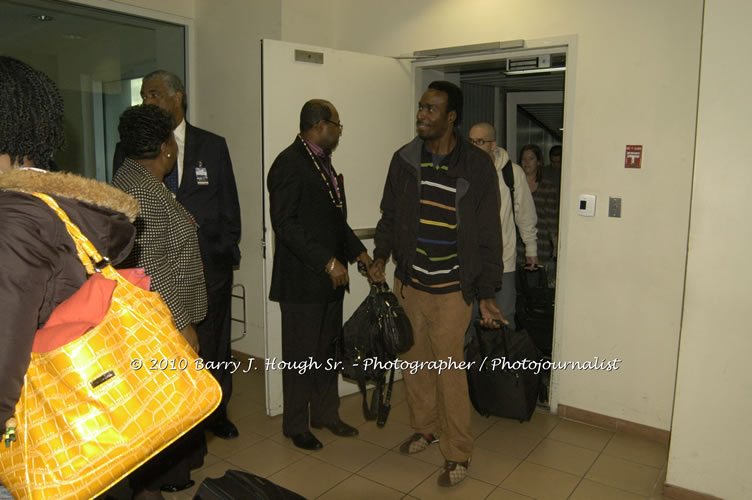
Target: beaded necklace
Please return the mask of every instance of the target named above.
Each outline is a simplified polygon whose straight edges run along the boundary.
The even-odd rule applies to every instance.
[[[332,201],[335,206],[341,210],[343,209],[343,205],[339,199],[339,188],[337,180],[335,176],[331,175],[330,178],[334,187],[335,191],[337,195],[337,199],[335,199],[334,195],[329,187],[329,183],[327,182],[327,178],[317,160],[315,156],[310,149],[308,145],[301,135],[298,135],[298,137],[303,144],[306,150],[311,158],[319,173],[326,187]]]

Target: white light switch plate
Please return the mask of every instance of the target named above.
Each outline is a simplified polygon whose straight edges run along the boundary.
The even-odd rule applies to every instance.
[[[590,217],[595,216],[596,195],[591,195],[584,194],[579,196],[578,211],[578,215]]]

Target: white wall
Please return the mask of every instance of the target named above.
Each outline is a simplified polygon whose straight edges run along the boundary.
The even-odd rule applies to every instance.
[[[422,49],[513,39],[538,39],[575,34],[577,59],[571,58],[567,77],[575,83],[572,127],[565,132],[561,234],[561,266],[557,302],[557,358],[565,360],[588,360],[594,357],[623,359],[619,372],[562,372],[558,379],[558,402],[663,429],[670,428],[680,325],[691,185],[702,11],[702,0],[633,1],[609,0],[510,0],[503,2],[472,0],[351,2],[344,0],[317,3],[319,10],[302,21],[296,13],[308,3],[302,0],[283,0],[283,33],[296,41],[315,43],[328,29],[335,48],[387,55],[399,55]],[[596,217],[587,219],[574,215],[575,199],[580,192],[599,196]],[[646,152],[642,170],[623,169],[626,144],[643,144]],[[607,196],[623,197],[622,219],[607,219]]]
[[[334,27],[336,10],[332,0],[319,0],[314,2],[297,0],[274,0],[281,4],[282,22],[282,40],[336,48]]]
[[[752,245],[748,204],[752,179],[748,148],[752,110],[749,86],[752,76],[749,65],[739,64],[740,48],[752,46],[748,22],[752,17],[752,4],[745,0],[706,1],[704,24],[695,168],[685,298],[675,405],[666,483],[728,499],[752,498],[752,450],[748,425],[752,411],[752,380],[748,363],[752,347],[750,331],[750,283],[749,250]]]
[[[265,189],[261,168],[261,54],[260,39],[265,38],[279,39],[281,35],[280,2],[248,2],[244,0],[196,0],[196,44],[195,51],[197,88],[195,97],[196,109],[192,119],[196,125],[222,135],[227,139],[237,184],[242,216],[241,265],[235,276],[235,283],[242,283],[246,287],[247,325],[248,331],[245,338],[233,344],[233,348],[259,356],[264,356],[263,290],[262,231],[262,194]],[[239,301],[233,300],[233,316],[240,317]],[[235,324],[233,330],[235,338],[240,336],[239,325]]]

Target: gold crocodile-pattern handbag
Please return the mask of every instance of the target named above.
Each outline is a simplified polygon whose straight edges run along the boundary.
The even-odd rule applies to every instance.
[[[77,246],[79,257],[89,273],[101,272],[105,278],[116,281],[109,310],[100,324],[80,337],[50,352],[32,354],[15,417],[17,421],[16,440],[7,448],[0,442],[0,481],[15,498],[46,499],[93,498],[112,486],[195,426],[219,405],[222,390],[210,372],[197,369],[195,353],[174,325],[170,311],[159,295],[133,285],[108,263],[98,271],[95,266],[104,260],[90,242],[70,220],[53,199],[41,193],[34,193],[57,212]]]

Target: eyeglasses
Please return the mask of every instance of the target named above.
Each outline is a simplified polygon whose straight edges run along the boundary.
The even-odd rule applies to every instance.
[[[468,138],[469,141],[474,145],[479,145],[481,146],[487,143],[491,143],[495,141],[494,140],[490,140],[479,138],[481,139]]]
[[[323,120],[329,123],[334,125],[339,128],[340,132],[342,132],[344,127],[343,128],[343,124],[339,123],[329,120]]]

